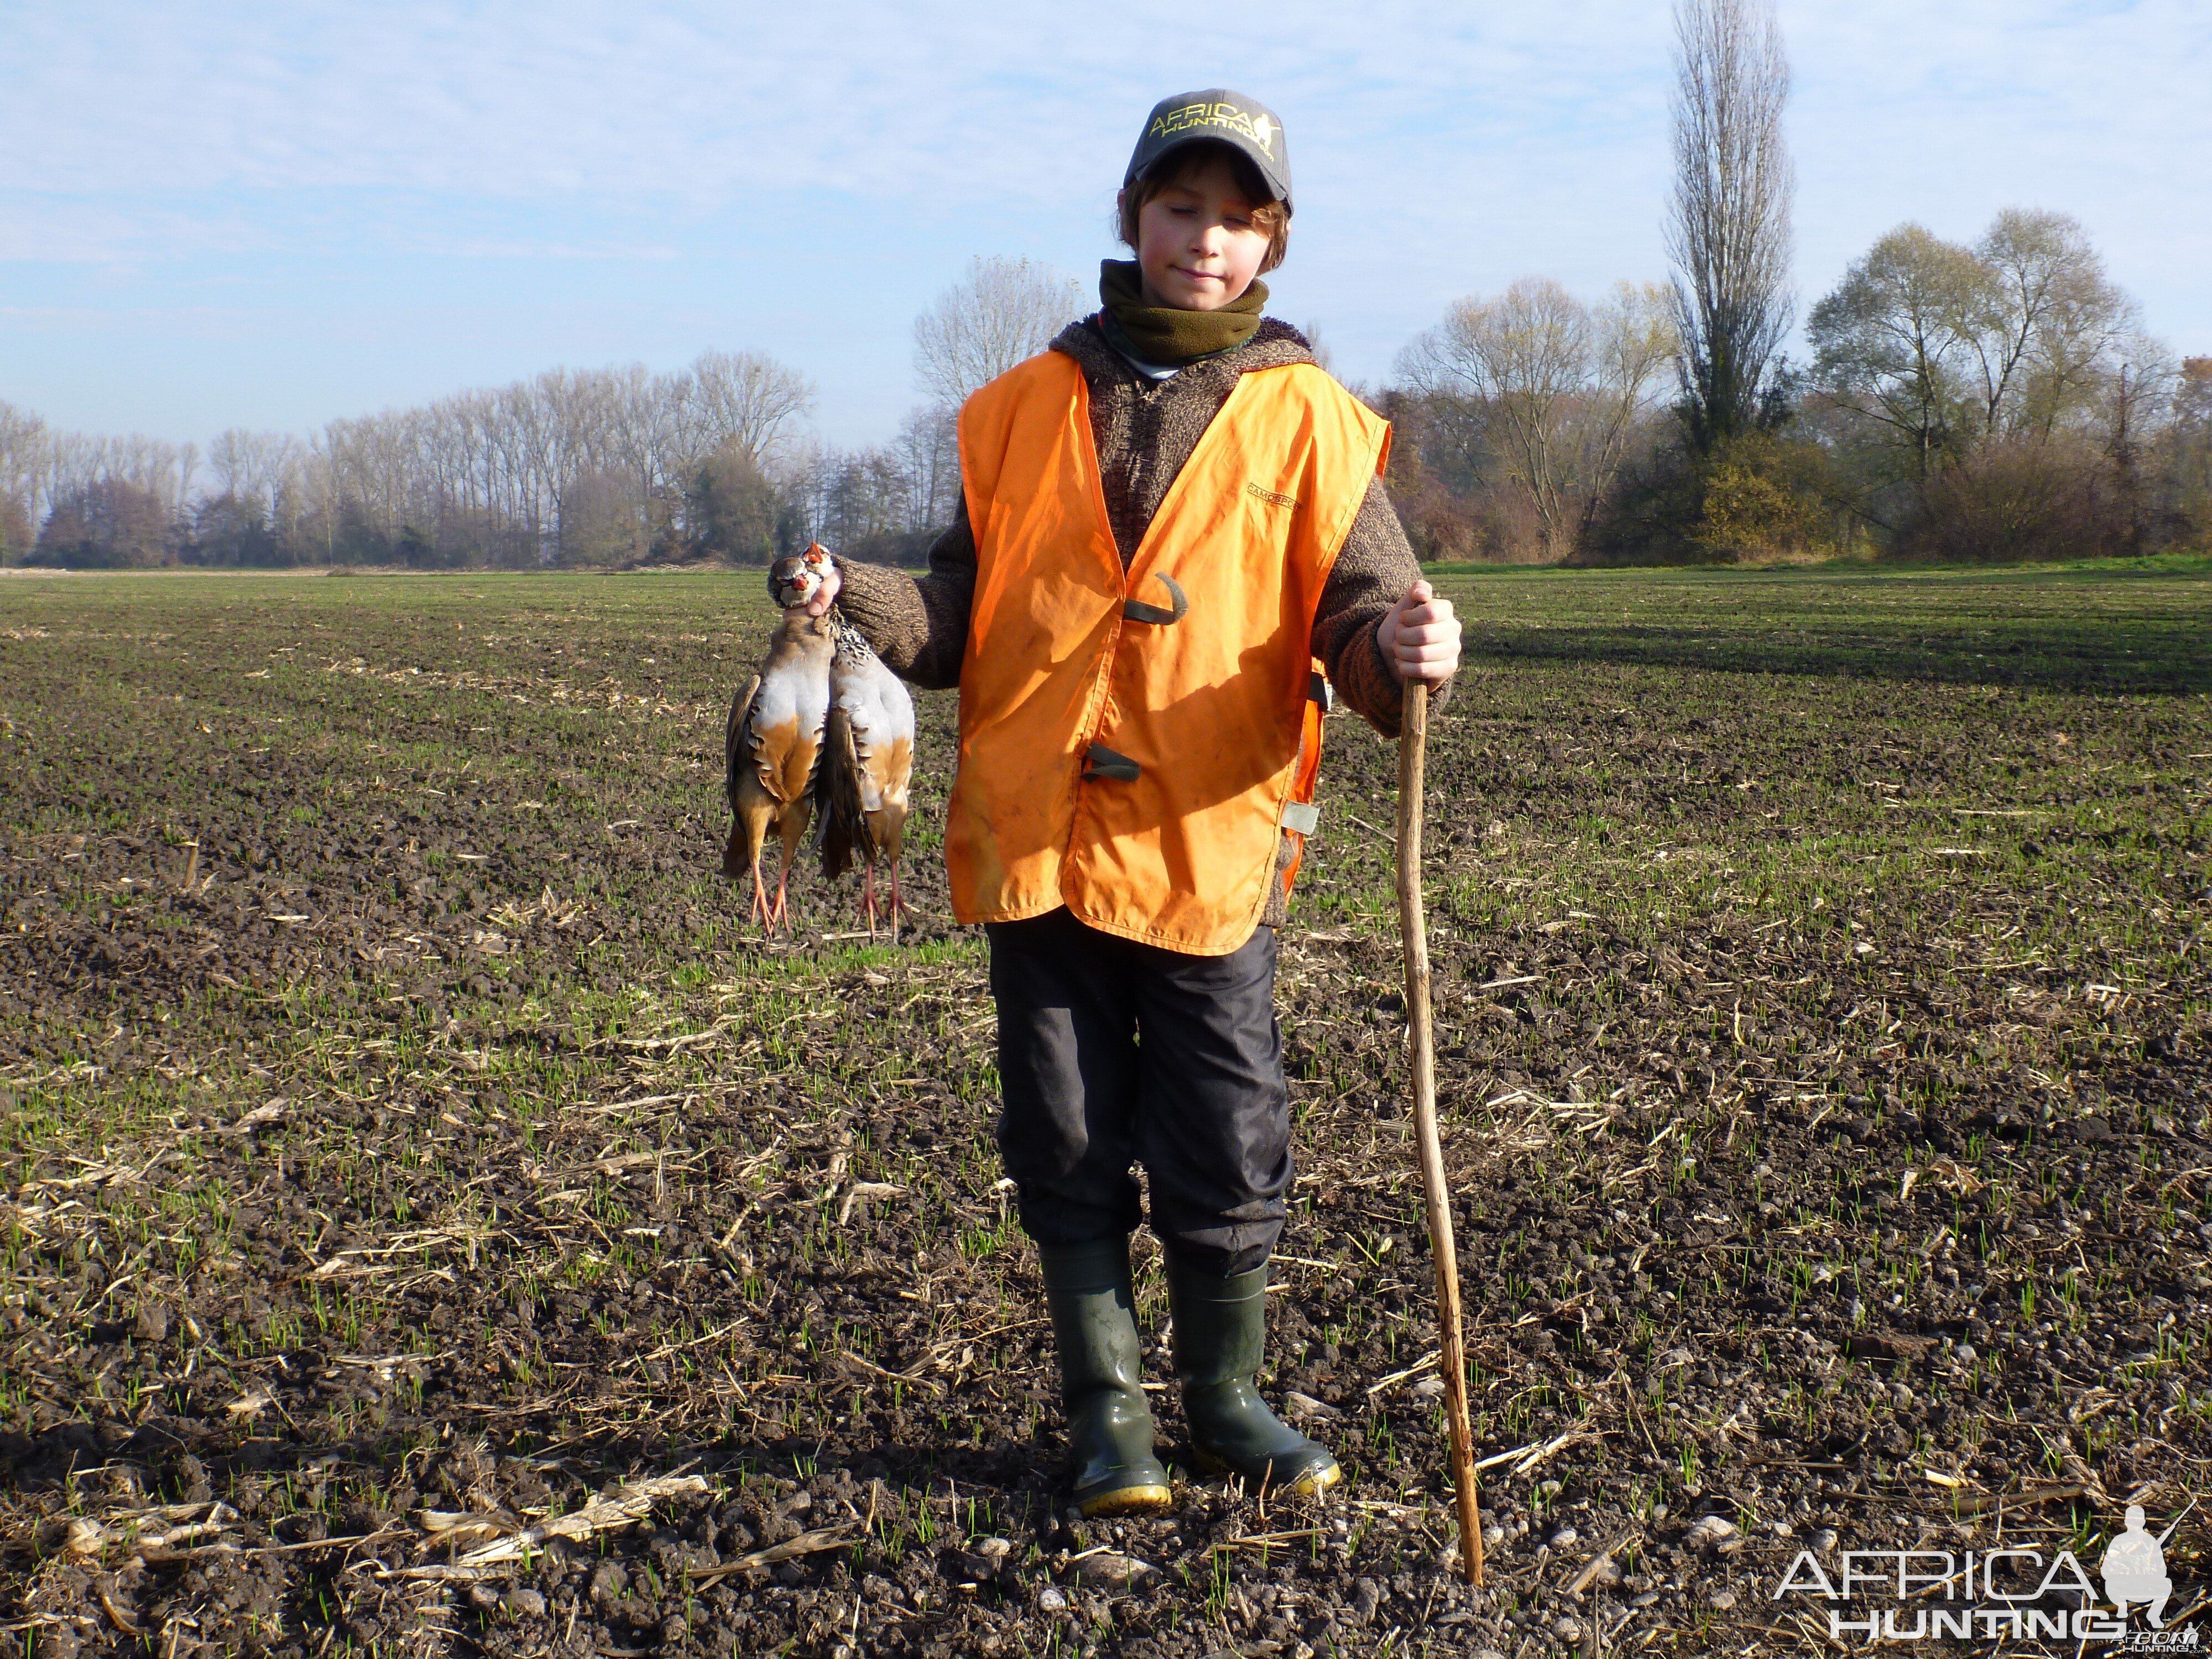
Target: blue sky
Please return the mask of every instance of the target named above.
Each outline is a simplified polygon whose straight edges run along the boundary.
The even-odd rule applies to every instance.
[[[1090,279],[1136,125],[1158,95],[1223,82],[1271,101],[1284,117],[1298,191],[1292,258],[1273,281],[1276,313],[1320,327],[1341,375],[1372,380],[1455,298],[1540,272],[1594,295],[1616,279],[1662,277],[1668,22],[1664,0],[1555,0],[1546,5],[1279,3],[1269,7],[805,4],[235,1],[186,7],[144,0],[0,0],[0,395],[63,427],[202,441],[227,426],[292,430],[566,364],[681,364],[708,346],[770,351],[816,381],[817,430],[839,443],[885,437],[915,400],[910,320],[976,253],[1029,255]],[[2062,4],[2057,0],[1782,0],[1797,85],[1792,112],[1801,311],[1879,234],[1908,217],[1964,239],[2008,204],[2052,207],[2080,216],[2156,332],[2180,352],[2212,353],[2212,21],[2201,0]]]

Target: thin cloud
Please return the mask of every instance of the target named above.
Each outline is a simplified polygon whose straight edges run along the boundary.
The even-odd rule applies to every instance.
[[[97,0],[15,8],[0,52],[1,301],[76,304],[34,272],[91,268],[123,318],[176,299],[323,311],[334,343],[368,333],[386,300],[463,319],[497,307],[515,373],[592,353],[686,359],[701,344],[761,337],[823,381],[824,417],[841,437],[889,429],[906,404],[907,319],[975,252],[1026,253],[1075,270],[1111,249],[1103,230],[1138,115],[1162,93],[1224,82],[1268,97],[1287,119],[1299,188],[1298,236],[1276,289],[1286,314],[1321,321],[1346,372],[1370,380],[1454,298],[1543,271],[1583,291],[1662,274],[1669,20],[1657,0],[1571,0],[1543,9],[1284,3],[1256,30],[1241,17],[1214,27],[1164,0],[1132,0],[1103,28],[1095,8],[970,6],[660,4],[618,9],[579,0],[406,0],[333,9],[243,0],[213,9]],[[2212,301],[2212,231],[2200,199],[2212,162],[2212,41],[2197,0],[1967,0],[1940,8],[1885,0],[1850,7],[1784,0],[1797,86],[1790,130],[1800,170],[1798,287],[1808,305],[1876,235],[1908,216],[1963,238],[2008,203],[2055,207],[2081,216],[2156,328],[2198,350]],[[36,404],[103,383],[163,397],[151,376],[70,377],[94,343],[73,329],[67,356],[26,341],[0,394]],[[323,378],[331,413],[416,390],[333,346],[267,369]],[[120,428],[155,419],[135,407],[106,417]]]
[[[997,187],[1052,191],[1127,147],[1133,112],[1193,75],[1264,87],[1277,102],[1300,101],[1330,125],[1419,130],[1449,144],[1516,127],[1516,110],[1571,113],[1610,77],[1633,77],[1647,66],[1652,30],[1603,27],[1618,6],[1566,7],[1541,28],[1528,19],[1453,25],[1405,9],[1354,17],[1339,7],[1289,7],[1265,34],[1193,26],[1170,6],[1139,7],[1114,33],[1130,40],[1174,39],[1188,52],[1182,64],[1102,59],[1096,15],[1072,8],[1032,14],[1010,29],[1000,9],[867,5],[730,11],[677,6],[635,20],[579,4],[488,5],[466,15],[417,3],[312,15],[252,0],[210,17],[173,9],[112,3],[34,15],[14,47],[36,70],[0,116],[0,143],[47,187],[98,191],[149,172],[197,185],[264,189],[374,187],[525,196],[600,191],[708,198],[748,188],[972,189],[985,167]]]
[[[580,246],[553,242],[479,239],[463,239],[448,242],[428,238],[416,244],[416,252],[458,258],[617,262],[668,262],[681,257],[673,246],[614,244]]]

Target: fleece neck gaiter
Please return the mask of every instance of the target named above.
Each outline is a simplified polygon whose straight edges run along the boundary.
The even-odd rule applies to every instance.
[[[1102,261],[1100,294],[1103,307],[1102,325],[1109,342],[1128,356],[1148,364],[1179,368],[1243,344],[1259,327],[1267,295],[1267,286],[1255,279],[1238,299],[1215,311],[1198,311],[1146,304],[1139,269],[1135,261]]]

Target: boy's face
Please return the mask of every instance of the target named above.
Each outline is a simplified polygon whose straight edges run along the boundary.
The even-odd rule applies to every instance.
[[[1137,253],[1146,300],[1153,306],[1200,311],[1218,310],[1240,298],[1255,277],[1270,246],[1270,235],[1252,222],[1255,206],[1237,187],[1228,157],[1213,155],[1145,204],[1139,212]]]

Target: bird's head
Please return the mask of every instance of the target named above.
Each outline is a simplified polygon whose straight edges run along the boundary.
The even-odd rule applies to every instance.
[[[817,544],[809,546],[805,551],[777,559],[769,568],[769,585],[771,596],[778,605],[787,609],[805,605],[819,592],[831,567],[831,555]]]

